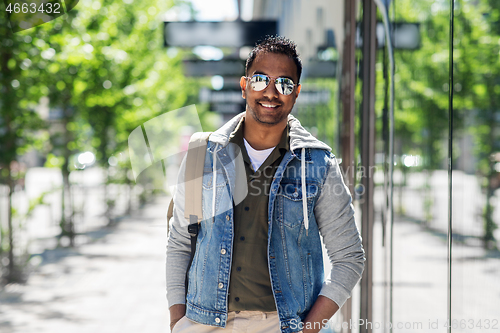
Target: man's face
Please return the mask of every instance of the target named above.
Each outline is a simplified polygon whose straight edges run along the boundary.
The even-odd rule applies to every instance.
[[[294,89],[290,95],[284,95],[278,92],[275,85],[275,81],[271,80],[269,84],[264,90],[258,91],[254,91],[251,86],[249,80],[243,77],[240,82],[242,92],[242,96],[246,99],[247,107],[247,117],[250,116],[256,121],[261,124],[272,126],[282,122],[286,122],[287,117],[290,113],[297,97],[300,91],[300,85],[295,86]],[[256,74],[263,74],[267,75],[273,79],[280,77],[284,77],[292,79],[294,83],[298,82],[297,68],[293,60],[284,54],[268,53],[261,53],[257,55],[247,74],[249,78]]]

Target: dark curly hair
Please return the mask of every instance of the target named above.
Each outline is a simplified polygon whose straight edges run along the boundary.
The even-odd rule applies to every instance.
[[[270,53],[283,54],[287,56],[293,60],[297,67],[298,81],[300,81],[301,74],[302,70],[302,62],[297,52],[296,48],[296,44],[292,41],[284,37],[276,35],[277,36],[266,36],[264,40],[255,46],[250,53],[246,62],[245,71],[246,75],[248,75],[248,70],[253,63],[257,55],[261,53]]]

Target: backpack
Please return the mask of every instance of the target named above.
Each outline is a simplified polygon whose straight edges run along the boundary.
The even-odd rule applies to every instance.
[[[189,269],[192,263],[196,249],[196,245],[199,228],[202,217],[202,186],[204,166],[206,150],[211,132],[196,132],[191,137],[189,143],[185,166],[185,179],[193,180],[185,183],[185,204],[184,217],[189,220],[188,231],[190,235],[191,245],[191,253],[185,280],[186,292],[187,293]],[[172,198],[169,204],[167,215],[167,231],[168,233],[169,222],[173,215],[174,203]]]

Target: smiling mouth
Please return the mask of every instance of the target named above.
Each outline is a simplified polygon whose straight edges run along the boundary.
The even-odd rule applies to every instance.
[[[262,106],[266,108],[275,108],[279,106],[280,105],[275,104],[265,103],[258,103]]]

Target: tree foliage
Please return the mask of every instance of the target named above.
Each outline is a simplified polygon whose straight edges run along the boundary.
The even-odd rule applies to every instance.
[[[188,80],[182,75],[181,60],[182,52],[167,52],[163,47],[162,15],[174,2],[140,1],[84,0],[68,13],[45,24],[13,34],[10,29],[5,15],[0,16],[0,38],[2,45],[0,49],[0,168],[1,182],[9,185],[11,195],[16,187],[10,167],[28,151],[34,149],[47,159],[46,166],[59,167],[63,175],[61,235],[73,236],[70,173],[79,167],[75,157],[81,152],[92,151],[101,167],[108,168],[110,157],[126,150],[128,136],[132,130],[144,122],[160,114],[196,102],[199,83]],[[9,223],[10,253],[13,249],[11,218],[9,213]],[[121,173],[126,181],[129,164],[121,162],[125,169]],[[42,98],[48,99],[48,105],[44,110]]]
[[[401,141],[401,151],[423,155],[426,159],[425,167],[431,170],[444,167],[447,153],[444,149],[448,131],[448,103],[449,89],[453,89],[454,133],[453,162],[456,162],[458,157],[475,160],[474,170],[479,177],[483,177],[486,196],[484,214],[484,238],[487,243],[493,240],[493,232],[497,226],[493,220],[493,208],[490,200],[494,194],[493,183],[498,174],[494,166],[493,155],[500,150],[500,140],[498,131],[500,91],[500,24],[500,2],[491,0],[456,1],[453,70],[454,80],[451,88],[449,84],[449,3],[445,1],[425,1],[413,2],[402,0],[397,5],[397,19],[421,22],[422,48],[415,52],[396,52],[396,135]],[[460,139],[469,134],[474,140],[473,155],[469,156],[460,143]]]

